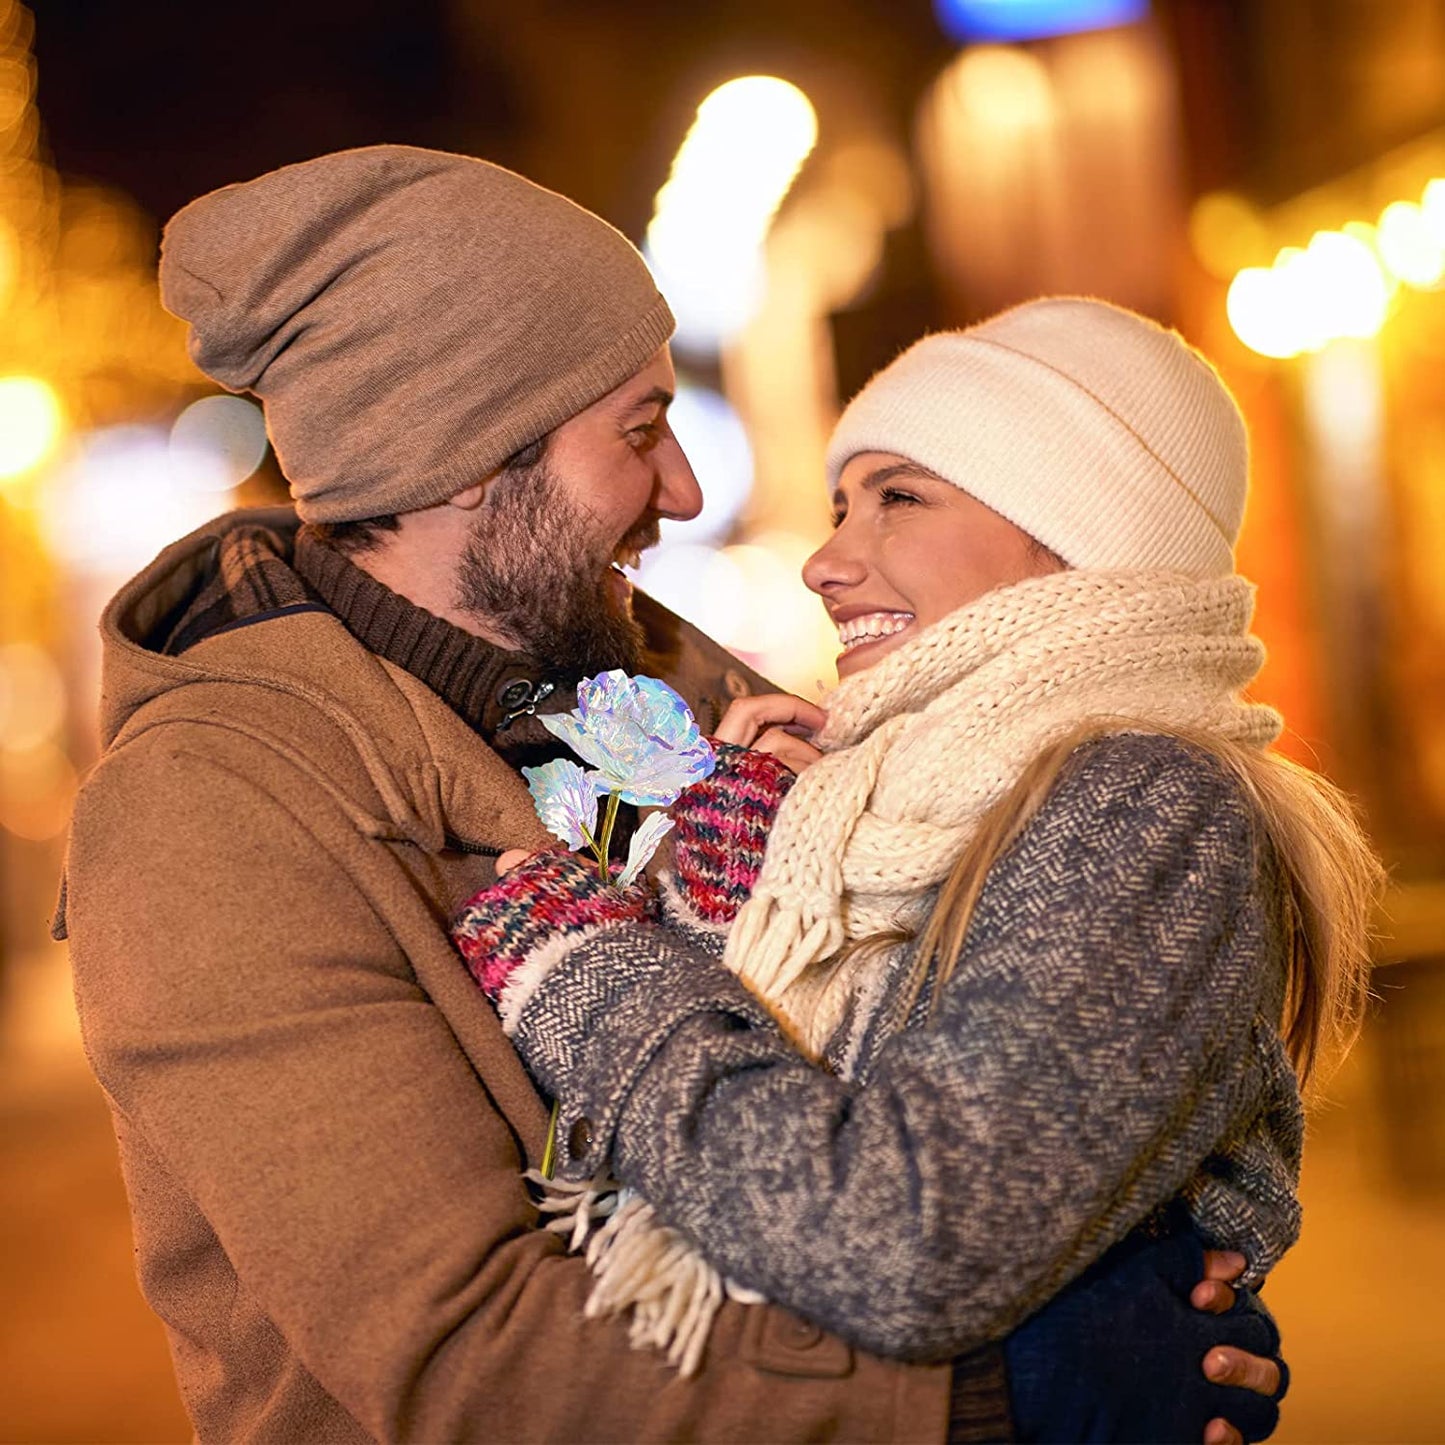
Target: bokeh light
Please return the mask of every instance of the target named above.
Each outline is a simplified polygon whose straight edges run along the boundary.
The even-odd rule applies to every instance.
[[[63,435],[64,419],[60,401],[54,389],[45,381],[29,376],[0,377],[0,482],[23,475],[37,467],[54,453]]]
[[[746,428],[732,405],[719,393],[709,388],[680,383],[669,411],[669,423],[694,470],[705,501],[700,515],[689,521],[664,521],[661,525],[664,548],[673,544],[717,541],[726,537],[735,525],[753,487],[753,455]]]
[[[961,43],[982,40],[1028,40],[1134,23],[1148,16],[1149,0],[935,0],[935,13],[946,34]]]
[[[1256,207],[1243,197],[1232,192],[1212,192],[1199,198],[1190,210],[1189,237],[1194,254],[1207,271],[1221,279],[1229,279],[1242,269],[1268,263],[1274,249],[1268,228]]]
[[[141,425],[125,425],[97,430],[82,438],[74,454],[59,469],[42,502],[42,520],[46,538],[56,558],[77,569],[106,576],[123,576],[146,564],[164,545],[182,536],[231,505],[227,495],[179,486],[173,476],[169,433],[163,429]]]
[[[67,703],[65,686],[58,668],[48,652],[33,642],[23,641],[0,646],[0,750],[23,752],[54,739],[64,724]]]
[[[176,484],[183,489],[206,493],[225,492],[241,484],[256,471],[264,458],[268,443],[263,413],[256,404],[239,396],[210,396],[194,402],[181,413],[171,429],[169,444],[171,475]]]
[[[728,81],[705,98],[673,164],[669,179],[657,194],[655,212],[647,231],[644,252],[678,319],[677,344],[703,351],[714,350],[747,322],[757,305],[763,286],[762,246],[773,217],[817,140],[817,118],[810,100],[796,86],[775,77],[751,76]]]
[[[59,836],[67,826],[77,786],[76,769],[62,748],[52,741],[24,750],[0,750],[0,827],[26,841],[42,842]]]
[[[0,215],[0,314],[8,307],[19,283],[21,262],[20,240],[13,226]]]
[[[1377,334],[1388,313],[1393,286],[1374,247],[1359,232],[1325,231],[1315,233],[1307,248],[1282,248],[1271,267],[1247,267],[1237,274],[1228,291],[1225,305],[1229,321],[1240,341],[1259,354],[1281,360],[1319,349],[1334,340],[1348,338],[1366,339]]]
[[[1377,243],[1384,262],[1399,280],[1420,288],[1433,288],[1445,275],[1445,249],[1439,236],[1429,222],[1421,206],[1407,201],[1398,201],[1386,207],[1379,217]]]

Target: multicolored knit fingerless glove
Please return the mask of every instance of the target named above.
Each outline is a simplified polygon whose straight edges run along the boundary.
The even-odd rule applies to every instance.
[[[534,855],[491,886],[478,892],[461,907],[451,924],[451,935],[471,974],[490,999],[497,1003],[512,984],[529,982],[533,985],[580,943],[609,927],[656,918],[656,899],[649,886],[639,882],[621,890],[599,879],[597,865],[580,855],[558,849]]]
[[[670,812],[675,820],[673,872],[664,880],[664,914],[667,921],[701,938],[720,939],[750,895],[762,865],[769,830],[779,806],[795,780],[794,773],[770,754],[715,741],[716,766],[711,776],[686,788]]]

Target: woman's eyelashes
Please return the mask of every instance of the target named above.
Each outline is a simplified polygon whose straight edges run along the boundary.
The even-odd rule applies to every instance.
[[[875,495],[879,509],[909,504],[922,505],[924,499],[916,494],[894,486],[885,486],[878,489]],[[833,511],[830,518],[831,527],[835,530],[842,525],[848,514],[846,510]]]
[[[922,498],[915,494],[894,486],[886,486],[879,489],[878,496],[880,506],[885,507],[901,504],[921,504]]]

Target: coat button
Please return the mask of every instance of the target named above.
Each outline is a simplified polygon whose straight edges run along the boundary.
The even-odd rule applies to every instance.
[[[578,1162],[584,1160],[592,1147],[594,1139],[591,1121],[584,1116],[579,1116],[571,1127],[568,1138],[568,1146],[571,1157]]]
[[[505,710],[519,707],[530,701],[532,694],[532,685],[527,679],[518,678],[506,683],[498,692],[497,701]]]

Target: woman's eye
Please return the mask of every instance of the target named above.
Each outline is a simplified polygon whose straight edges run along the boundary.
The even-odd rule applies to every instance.
[[[880,504],[885,506],[900,503],[918,503],[920,500],[916,495],[894,487],[882,487],[878,494]]]

